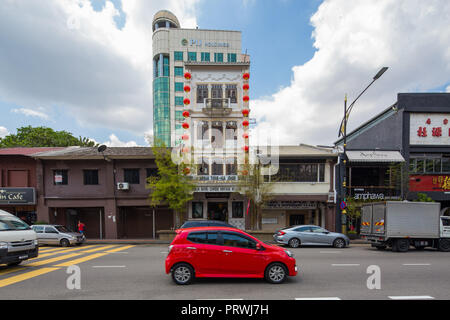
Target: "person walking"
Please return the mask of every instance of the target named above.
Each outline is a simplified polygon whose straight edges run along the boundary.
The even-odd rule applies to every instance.
[[[85,232],[85,224],[80,221],[78,221],[78,228],[79,234],[80,232],[83,236]]]

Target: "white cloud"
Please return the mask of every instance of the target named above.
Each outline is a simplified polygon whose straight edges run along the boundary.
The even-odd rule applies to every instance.
[[[278,133],[280,143],[285,144],[307,143],[312,144],[332,144],[337,138],[339,123],[343,116],[344,96],[348,92],[350,103],[369,83],[380,68],[386,66],[391,67],[358,101],[353,110],[349,122],[349,130],[361,124],[396,101],[398,92],[420,92],[441,86],[449,81],[450,69],[450,29],[448,25],[450,14],[450,0],[432,0],[428,1],[414,0],[325,0],[311,19],[313,30],[314,46],[317,50],[312,59],[303,65],[292,67],[293,78],[289,86],[281,89],[268,98],[252,101],[252,115],[258,119],[258,126],[271,128],[271,134]]]
[[[450,93],[450,85],[446,88],[446,92],[449,93]]]
[[[111,1],[106,1],[102,10],[98,12],[93,9],[89,0],[50,0],[46,1],[6,0],[0,2],[0,71],[0,97],[4,101],[20,105],[25,109],[32,109],[36,104],[72,116],[80,125],[89,127],[102,125],[107,128],[119,128],[143,136],[152,124],[152,16],[160,9],[168,9],[175,13],[183,27],[191,28],[196,26],[195,12],[197,3],[201,0],[160,0],[144,1],[132,0],[122,1],[122,9],[126,17],[126,22],[122,29],[117,28],[113,18],[119,14]]]
[[[17,109],[12,109],[11,112],[22,114],[28,117],[37,117],[45,120],[49,119],[49,116],[45,113],[43,111],[39,111],[31,109],[25,108],[15,108]]]
[[[9,132],[6,127],[0,126],[0,138],[4,138],[5,136],[9,135]]]
[[[131,141],[125,142],[121,141],[115,134],[111,134],[109,137],[110,140],[103,143],[101,143],[109,147],[134,147],[138,146],[136,142],[135,141]]]

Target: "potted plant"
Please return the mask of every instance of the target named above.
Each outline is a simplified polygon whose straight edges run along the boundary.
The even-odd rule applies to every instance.
[[[354,240],[359,238],[359,236],[357,232],[358,231],[353,230],[349,230],[347,233],[347,237],[348,236],[350,240]]]

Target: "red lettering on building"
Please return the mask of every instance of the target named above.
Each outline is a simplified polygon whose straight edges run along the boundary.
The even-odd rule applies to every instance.
[[[419,127],[419,128],[417,132],[419,137],[427,137],[427,131],[426,127]]]
[[[436,127],[438,128],[433,128],[432,131],[432,136],[437,137],[441,137],[442,135],[442,128],[440,127]]]

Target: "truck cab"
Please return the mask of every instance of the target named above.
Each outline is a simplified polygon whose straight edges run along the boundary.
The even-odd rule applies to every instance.
[[[6,211],[0,210],[0,264],[5,264],[9,266],[19,265],[24,260],[30,259],[38,256],[38,242],[36,234],[30,227],[30,226],[20,219]]]
[[[440,233],[440,238],[450,238],[450,216],[441,216],[440,229],[441,235]]]

